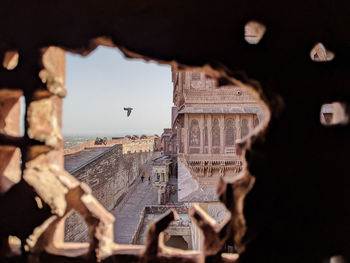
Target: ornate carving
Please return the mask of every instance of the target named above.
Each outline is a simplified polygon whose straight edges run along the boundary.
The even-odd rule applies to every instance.
[[[244,119],[241,120],[241,138],[242,138],[248,135],[249,133],[248,120],[244,118]]]
[[[228,119],[226,122],[225,129],[225,146],[234,146],[235,138],[235,134],[234,121],[232,119]]]
[[[215,147],[215,146],[219,147],[220,145],[220,131],[219,120],[216,118],[215,118],[212,123],[212,146]]]
[[[200,146],[200,131],[199,124],[198,120],[194,119],[191,122],[190,129],[189,146]]]
[[[214,160],[207,160],[201,159],[191,158],[191,160],[187,160],[187,165],[193,174],[199,177],[208,176],[212,176],[214,172],[218,172],[220,176],[224,176],[226,171],[230,170],[234,174],[238,174],[242,169],[243,164],[242,160],[238,159],[234,160],[220,160],[220,158],[218,158]]]

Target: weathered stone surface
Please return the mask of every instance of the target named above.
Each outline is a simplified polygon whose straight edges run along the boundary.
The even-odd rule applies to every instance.
[[[0,89],[0,132],[6,134],[16,136],[20,136],[20,102],[19,100],[22,93],[21,91],[15,91],[4,89]]]
[[[17,66],[19,57],[19,53],[17,51],[13,50],[5,52],[2,65],[3,65],[3,67],[9,70],[12,70]]]
[[[0,194],[2,194],[6,192],[15,184],[19,182],[21,177],[20,158],[20,149],[18,148],[6,146],[0,146],[0,161],[1,159],[0,166]]]
[[[62,100],[56,96],[50,96],[52,97],[40,99],[36,101],[32,101],[28,107],[28,111],[27,120],[29,124],[28,132],[28,136],[33,139],[43,142],[47,145],[55,148],[62,147],[63,143],[63,138],[60,131],[61,127]]]
[[[39,76],[42,82],[46,84],[46,87],[51,93],[60,97],[65,97],[67,92],[65,86],[66,60],[65,51],[60,48],[51,46],[42,50],[42,63],[44,68],[39,72]]]

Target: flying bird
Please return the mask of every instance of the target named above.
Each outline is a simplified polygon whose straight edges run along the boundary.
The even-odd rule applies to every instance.
[[[126,108],[124,106],[124,110],[127,111],[127,117],[129,117],[131,113],[131,111],[134,109],[130,107]]]

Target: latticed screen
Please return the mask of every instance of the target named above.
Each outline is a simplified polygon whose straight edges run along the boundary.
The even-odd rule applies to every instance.
[[[220,132],[219,121],[218,119],[214,119],[213,121],[212,128],[212,146],[220,146]]]
[[[241,122],[241,136],[242,138],[248,135],[249,133],[248,120],[246,119],[242,119]]]
[[[191,121],[190,130],[190,140],[189,142],[190,146],[200,146],[200,130],[198,120],[193,120]]]
[[[199,81],[201,78],[201,73],[199,72],[193,72],[191,73],[192,79],[191,77],[192,81]]]
[[[235,139],[234,136],[235,136],[234,123],[232,119],[230,119],[226,121],[225,132],[225,142],[226,146],[234,146]]]

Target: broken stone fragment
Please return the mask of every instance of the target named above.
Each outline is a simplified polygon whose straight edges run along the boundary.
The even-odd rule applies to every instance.
[[[52,46],[47,48],[42,49],[42,64],[44,68],[39,72],[39,76],[41,80],[46,86],[49,92],[60,97],[65,97],[67,92],[65,85],[65,75],[66,57],[65,52],[63,49],[56,47]]]
[[[63,138],[60,131],[61,127],[61,122],[62,100],[56,96],[51,96],[51,97],[42,99],[35,101],[31,102],[28,108],[27,120],[29,125],[28,132],[29,138],[37,140],[43,142],[47,145],[56,148],[62,148],[63,144]]]
[[[47,204],[51,207],[51,212],[60,216],[63,216],[66,210],[67,205],[66,201],[65,196],[68,192],[68,190],[60,181],[57,177],[54,170],[45,164],[39,165],[31,166],[25,169],[23,179],[30,185],[34,188],[36,192],[44,201]]]

